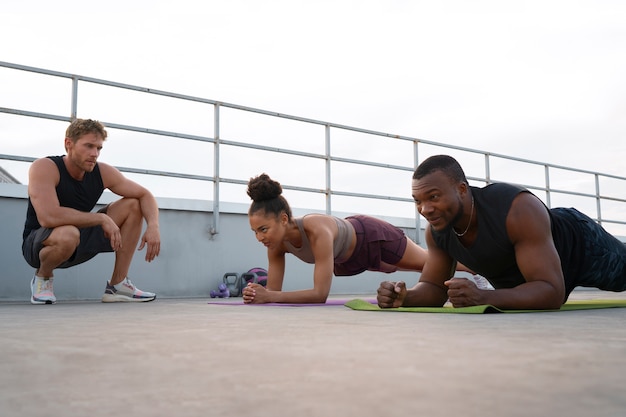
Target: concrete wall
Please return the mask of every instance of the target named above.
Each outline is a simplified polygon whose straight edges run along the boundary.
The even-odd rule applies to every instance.
[[[129,275],[139,288],[158,293],[159,298],[196,297],[209,297],[210,290],[215,289],[227,272],[242,273],[253,267],[267,268],[266,250],[255,238],[250,229],[246,214],[247,205],[220,203],[219,234],[212,237],[209,232],[212,222],[211,202],[196,200],[164,199],[157,198],[160,207],[161,255],[151,263],[144,262],[144,251],[137,253],[132,263]],[[24,184],[0,184],[0,301],[28,301],[30,296],[29,282],[35,272],[24,260],[21,252],[22,234],[27,204],[27,190]],[[100,298],[112,270],[114,254],[98,254],[94,259],[72,268],[55,271],[55,294],[59,300],[88,300]],[[389,275],[373,272],[366,272],[354,277],[334,277],[331,294],[374,294],[381,280],[388,279]],[[288,255],[283,290],[307,289],[312,287],[313,266],[302,262],[293,256]],[[409,236],[414,236],[414,230],[407,226],[413,219],[385,219],[403,228]],[[418,273],[400,272],[393,275],[393,279],[402,279],[411,284],[417,281]],[[115,199],[115,195],[104,193],[100,203],[105,204]],[[294,208],[294,215],[303,215],[305,211]]]

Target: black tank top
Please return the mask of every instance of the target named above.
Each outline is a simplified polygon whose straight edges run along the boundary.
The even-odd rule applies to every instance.
[[[529,191],[522,187],[504,183],[495,183],[482,188],[470,187],[475,200],[476,212],[478,224],[478,234],[473,244],[467,248],[463,246],[452,230],[439,232],[431,231],[436,244],[458,261],[488,279],[495,288],[511,288],[526,282],[517,265],[514,248],[506,232],[506,218],[515,197],[520,193]],[[561,260],[567,293],[574,288],[575,275],[581,256],[582,245],[576,243],[580,243],[581,231],[574,219],[567,215],[567,209],[550,210],[546,207],[550,216],[553,239]]]
[[[75,180],[68,172],[63,161],[63,156],[48,156],[57,166],[60,176],[59,182],[56,187],[56,191],[59,202],[62,207],[67,207],[86,212],[90,212],[94,207],[102,194],[104,190],[103,182],[97,162],[92,172],[86,172],[81,181]],[[37,219],[35,211],[29,198],[23,238],[26,238],[31,231],[41,227]]]

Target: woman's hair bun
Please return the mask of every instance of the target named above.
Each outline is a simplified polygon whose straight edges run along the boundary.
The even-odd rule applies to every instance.
[[[250,179],[248,183],[247,193],[252,200],[256,202],[274,199],[278,197],[282,194],[282,187],[280,183],[271,179],[267,174],[264,173],[256,177]]]

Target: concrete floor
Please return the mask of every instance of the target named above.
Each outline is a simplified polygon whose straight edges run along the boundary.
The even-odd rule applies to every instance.
[[[626,308],[550,313],[474,315],[360,312],[341,306],[308,307],[207,305],[208,299],[159,299],[146,304],[105,304],[98,302],[60,302],[51,306],[34,306],[26,303],[0,303],[0,416],[15,416],[325,416],[500,416],[566,416],[623,417],[626,413]],[[626,298],[625,294],[576,291],[571,299]]]

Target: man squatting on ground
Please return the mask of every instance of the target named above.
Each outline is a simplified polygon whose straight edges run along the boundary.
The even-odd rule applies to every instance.
[[[28,190],[29,199],[23,237],[22,251],[25,259],[36,270],[31,282],[31,304],[52,304],[57,301],[53,291],[53,271],[57,268],[66,268],[85,262],[101,252],[115,252],[115,262],[111,279],[107,282],[102,302],[139,301],[153,301],[157,296],[153,293],[142,291],[135,287],[127,276],[133,255],[141,234],[144,217],[148,225],[137,250],[146,249],[145,261],[150,262],[160,253],[160,238],[157,201],[147,189],[128,179],[115,167],[96,161],[108,134],[100,122],[88,119],[75,119],[67,128],[64,141],[66,155],[41,158],[33,162],[30,168]],[[91,213],[105,188],[123,197],[96,212]]]
[[[379,306],[384,308],[404,306],[442,306],[448,299],[454,307],[459,307],[489,304],[501,309],[559,309],[574,288],[580,286],[618,292],[626,290],[626,245],[608,233],[595,221],[573,208],[547,208],[540,199],[522,187],[504,183],[491,184],[481,188],[469,186],[463,170],[456,160],[446,155],[438,155],[427,159],[417,167],[412,179],[412,194],[419,212],[429,223],[425,231],[428,253],[428,258],[418,283],[408,291],[404,282],[382,282],[378,290],[377,298]],[[471,281],[460,278],[451,278],[457,261],[486,278],[496,290],[480,290]]]

